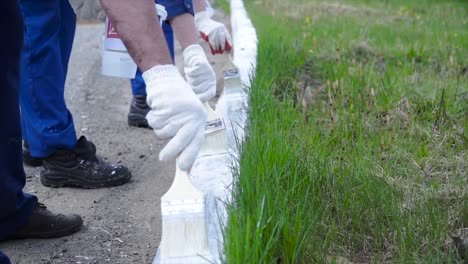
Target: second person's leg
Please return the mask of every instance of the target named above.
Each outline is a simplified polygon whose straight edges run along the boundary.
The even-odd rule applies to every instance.
[[[131,80],[131,84],[133,97],[128,115],[128,123],[130,126],[150,128],[146,119],[146,115],[150,109],[146,102],[146,86],[142,77],[142,73],[138,68],[135,78]],[[163,22],[162,27],[171,56],[173,62],[174,64],[174,38],[172,29],[168,23]]]

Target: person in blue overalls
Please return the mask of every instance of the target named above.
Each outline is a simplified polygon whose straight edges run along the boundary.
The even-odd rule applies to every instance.
[[[0,131],[0,241],[13,238],[48,238],[65,236],[79,230],[83,222],[79,215],[57,215],[48,211],[44,205],[38,202],[37,197],[23,192],[26,178],[23,168],[21,153],[21,138],[19,95],[19,64],[21,48],[23,37],[23,24],[17,0],[1,0],[0,5],[0,27],[4,38],[0,43],[0,121],[3,125]],[[9,264],[10,260],[0,250],[0,264]]]
[[[77,139],[72,115],[67,108],[64,97],[64,91],[69,59],[74,38],[76,23],[76,15],[69,2],[65,0],[19,0],[25,23],[25,30],[24,45],[21,61],[21,79],[20,102],[22,114],[22,126],[24,143],[23,158],[27,165],[38,166],[42,165],[41,180],[43,185],[51,187],[71,186],[85,188],[96,188],[116,186],[128,182],[131,177],[131,173],[125,166],[108,164],[96,155],[96,146],[83,136]]]

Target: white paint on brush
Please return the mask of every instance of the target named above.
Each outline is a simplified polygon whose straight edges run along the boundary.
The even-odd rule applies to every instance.
[[[210,253],[209,252],[206,229],[205,226],[205,215],[193,215],[189,218],[179,218],[173,219],[171,218],[167,219],[163,218],[163,230],[162,237],[166,238],[165,243],[161,243],[160,249],[161,251],[161,257],[162,263],[183,263],[176,261],[183,259],[198,259],[202,256],[208,257]],[[193,263],[191,262],[182,262],[185,263]],[[200,263],[199,260],[195,263]]]

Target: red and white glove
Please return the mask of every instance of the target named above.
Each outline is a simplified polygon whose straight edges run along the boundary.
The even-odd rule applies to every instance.
[[[231,52],[232,48],[232,40],[230,35],[226,27],[221,23],[215,21],[210,18],[207,11],[202,11],[195,14],[194,18],[196,26],[199,31],[202,38],[209,44],[212,54],[221,54],[225,52]]]

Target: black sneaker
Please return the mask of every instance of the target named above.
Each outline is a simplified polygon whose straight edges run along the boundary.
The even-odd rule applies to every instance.
[[[23,163],[31,167],[37,167],[42,166],[44,158],[34,157],[31,155],[29,145],[27,141],[24,141],[23,144],[22,155],[23,159]],[[96,148],[94,144],[90,141],[87,141],[94,150],[94,153],[96,153]]]
[[[48,187],[64,187],[68,186],[72,187],[87,188],[87,189],[111,187],[121,185],[128,182],[132,176],[129,170],[125,166],[119,165],[111,165],[101,160],[96,154],[96,150],[93,144],[88,141],[84,136],[81,136],[74,150],[61,149],[50,156],[44,159],[43,166],[41,173],[41,183]]]
[[[137,95],[132,98],[132,100],[129,111],[128,116],[128,122],[129,126],[141,127],[146,128],[150,128],[146,119],[146,116],[150,109],[146,102],[146,96],[142,95]]]
[[[82,219],[79,215],[73,214],[68,215],[54,214],[48,210],[44,204],[38,203],[37,207],[33,211],[26,225],[19,230],[7,239],[41,238],[56,238],[65,236],[79,231],[83,223]]]

